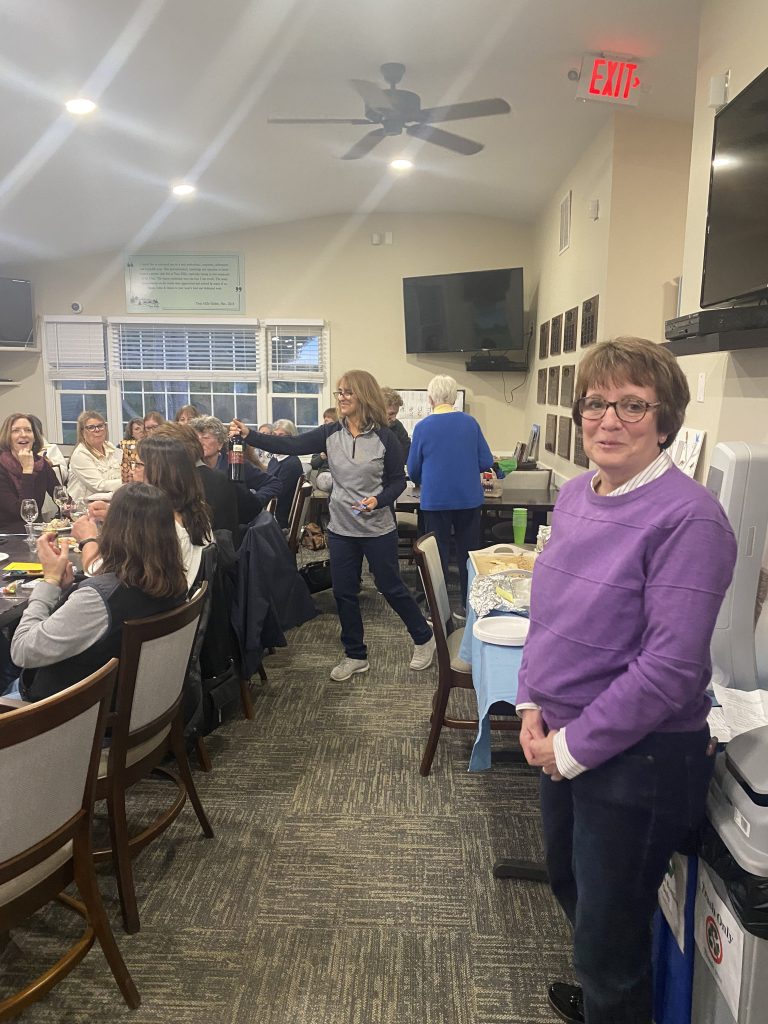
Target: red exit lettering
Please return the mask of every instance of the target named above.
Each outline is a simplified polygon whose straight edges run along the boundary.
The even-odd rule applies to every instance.
[[[591,78],[588,88],[588,93],[594,96],[628,99],[631,91],[639,87],[641,83],[639,75],[635,74],[638,67],[637,63],[601,58],[596,58],[593,63]]]

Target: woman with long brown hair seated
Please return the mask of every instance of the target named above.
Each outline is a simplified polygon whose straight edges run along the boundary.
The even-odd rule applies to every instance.
[[[41,511],[47,494],[51,495],[59,482],[50,464],[41,454],[43,438],[27,415],[22,413],[13,413],[5,419],[0,430],[0,530],[11,532],[22,532],[25,526],[20,513],[21,503],[24,499],[34,499]]]
[[[139,461],[134,472],[134,479],[138,479],[143,470],[143,480],[161,489],[169,498],[174,511],[176,531],[189,588],[194,583],[199,570],[203,546],[211,541],[211,520],[210,511],[205,501],[201,482],[195,470],[194,462],[183,442],[168,437],[147,436],[139,444]]]
[[[60,549],[56,535],[42,534],[36,546],[45,577],[36,583],[11,644],[12,661],[23,669],[19,691],[24,700],[41,700],[77,682],[120,653],[123,623],[127,620],[146,617],[172,609],[185,601],[187,589],[176,533],[174,515],[169,499],[156,487],[138,483],[126,485],[115,494],[98,543],[100,564],[94,575],[72,587],[73,577],[66,547]],[[84,542],[84,552],[92,546]]]

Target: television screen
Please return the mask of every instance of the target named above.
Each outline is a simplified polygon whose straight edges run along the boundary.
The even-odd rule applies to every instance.
[[[0,345],[31,345],[34,326],[31,285],[29,281],[9,278],[0,278]]]
[[[760,296],[768,291],[768,146],[768,68],[715,116],[707,227],[700,305],[707,307],[735,299]]]
[[[477,352],[485,349],[507,355],[512,363],[522,366],[526,357],[523,327],[523,268],[503,269],[408,278],[403,280],[406,345],[407,353]]]

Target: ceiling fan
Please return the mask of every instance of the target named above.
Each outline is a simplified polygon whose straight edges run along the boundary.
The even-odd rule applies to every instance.
[[[509,113],[511,108],[505,100],[498,98],[464,102],[439,107],[421,108],[421,98],[416,93],[396,88],[406,70],[402,63],[385,63],[380,67],[381,73],[390,88],[386,89],[365,80],[351,79],[350,83],[363,100],[365,107],[365,118],[267,118],[270,124],[346,124],[379,126],[365,135],[341,157],[347,160],[358,159],[368,154],[386,137],[406,134],[462,155],[474,155],[484,148],[482,144],[433,126],[437,122],[442,122]]]

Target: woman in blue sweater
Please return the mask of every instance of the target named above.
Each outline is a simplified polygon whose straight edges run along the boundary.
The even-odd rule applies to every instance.
[[[392,506],[405,487],[401,445],[386,426],[387,416],[380,388],[374,377],[365,370],[350,370],[340,378],[336,395],[340,421],[328,423],[295,437],[257,434],[235,419],[229,430],[247,438],[247,443],[276,454],[303,455],[326,452],[333,483],[329,504],[330,521],[328,538],[333,589],[341,624],[341,637],[346,657],[330,671],[331,678],[339,682],[369,670],[358,596],[363,557],[367,560],[379,590],[403,621],[415,645],[409,668],[420,671],[431,666],[436,645],[430,628],[400,576],[398,564],[397,531]]]
[[[415,425],[407,465],[409,478],[421,486],[420,504],[426,530],[434,532],[439,548],[444,576],[448,576],[450,539],[453,528],[458,564],[462,606],[466,607],[468,551],[480,547],[480,520],[484,498],[480,474],[492,467],[493,457],[477,421],[471,416],[453,408],[457,393],[457,383],[452,377],[441,375],[433,378],[427,388],[432,414]]]

